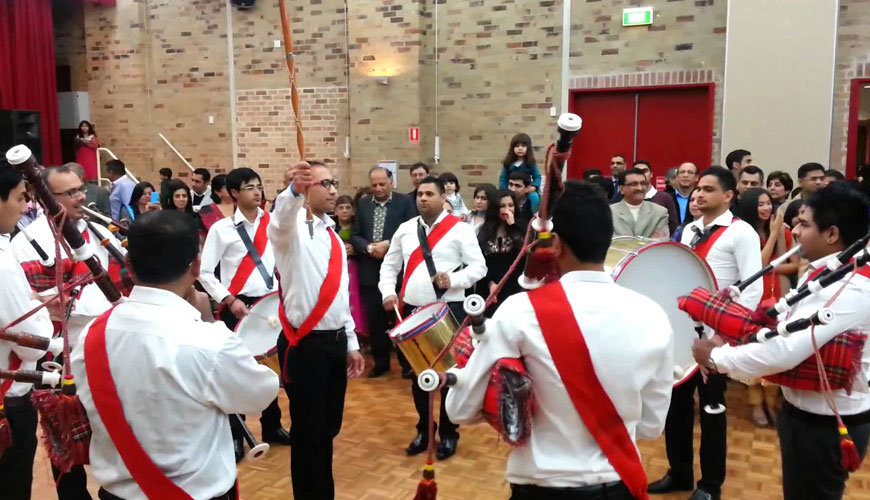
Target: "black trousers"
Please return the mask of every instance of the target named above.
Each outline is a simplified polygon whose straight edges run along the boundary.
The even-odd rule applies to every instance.
[[[312,331],[295,346],[288,350],[288,342],[282,333],[276,342],[285,383],[284,388],[289,400],[291,449],[291,474],[294,498],[301,500],[334,499],[334,482],[332,473],[333,441],[341,429],[347,381],[347,336],[343,329],[330,331]]]
[[[6,406],[5,411],[12,437],[12,444],[0,458],[0,485],[2,485],[2,498],[12,500],[30,500],[31,494],[33,465],[38,442],[36,433],[38,419],[36,409],[32,406],[29,394],[21,397],[8,397],[5,402]]]
[[[226,493],[217,497],[210,500],[237,500],[238,496],[237,486],[235,483],[232,488]],[[102,488],[100,488],[98,492],[98,496],[99,500],[124,500],[122,498],[112,494]]]
[[[841,466],[840,437],[835,417],[810,414],[785,403],[783,410],[778,422],[778,432],[780,441],[783,477],[783,492],[785,500],[837,500],[842,499],[848,474]],[[853,416],[843,416],[844,421],[861,457],[865,457],[870,436],[870,412]]]
[[[412,394],[415,407],[418,414],[418,422],[416,426],[417,431],[424,434],[428,439],[429,407],[429,393],[423,390],[419,387],[415,376],[411,381]],[[451,421],[447,413],[445,402],[448,389],[446,387],[441,390],[441,405],[439,423],[437,427],[439,435],[442,440],[446,438],[458,438],[458,430],[459,426]],[[465,318],[466,315],[464,311],[462,302],[447,302],[448,306],[457,321],[461,323]],[[406,317],[412,313],[416,306],[404,304],[403,317]]]
[[[260,418],[262,433],[266,434],[281,428],[281,420],[282,414],[276,397],[262,412]],[[218,319],[224,322],[229,329],[234,331],[239,321],[228,307],[223,307],[219,313]],[[237,419],[231,417],[229,418],[232,435],[235,440],[243,440],[243,432],[240,424]],[[238,295],[237,298],[247,305],[250,306],[262,297],[249,297],[242,295]],[[245,415],[240,415],[241,419],[245,421]]]
[[[699,372],[679,386],[674,388],[665,427],[666,447],[670,468],[668,472],[678,484],[690,484],[694,482],[693,459],[693,432],[695,412],[694,403],[694,393],[697,387],[699,393],[701,434],[700,454],[701,478],[697,483],[698,487],[711,494],[718,495],[725,478],[727,445],[726,412],[716,415],[710,415],[702,409],[711,402],[724,401],[725,383],[719,385],[720,389],[713,385],[704,384]]]
[[[92,500],[91,494],[87,491],[87,476],[83,465],[75,465],[66,473],[61,476],[59,470],[52,466],[53,476],[56,482],[56,489],[59,500]]]
[[[635,500],[629,490],[622,481],[612,483],[578,488],[552,488],[533,485],[511,485],[512,494],[509,500]]]
[[[387,332],[389,325],[388,320],[390,313],[384,310],[381,294],[377,286],[361,285],[360,291],[366,312],[371,342],[371,346],[375,369],[383,368],[390,369],[392,344]]]

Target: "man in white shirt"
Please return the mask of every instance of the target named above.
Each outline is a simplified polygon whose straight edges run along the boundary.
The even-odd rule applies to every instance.
[[[204,168],[196,168],[191,175],[191,190],[193,210],[197,214],[203,206],[215,203],[212,197],[212,192],[210,184],[211,176],[210,172]]]
[[[715,342],[697,340],[693,353],[700,364],[737,378],[752,378],[777,374],[790,370],[809,359],[814,363],[813,333],[820,348],[842,333],[849,331],[867,334],[870,330],[870,308],[866,307],[870,286],[870,269],[864,265],[845,285],[843,281],[834,283],[796,304],[790,313],[780,316],[781,321],[791,321],[809,317],[824,307],[830,307],[835,315],[832,323],[782,336],[777,336],[763,343],[716,347]],[[784,385],[783,392],[786,402],[778,423],[782,460],[784,499],[789,500],[807,499],[829,500],[842,498],[848,476],[841,462],[840,435],[837,430],[838,424],[823,391],[790,388]],[[870,227],[870,204],[864,196],[845,185],[833,185],[813,192],[801,209],[798,224],[793,231],[800,243],[803,255],[812,261],[809,270],[801,279],[802,284],[822,270],[830,259],[866,234]],[[870,352],[865,343],[858,373],[849,389],[837,389],[830,394],[860,455],[865,455],[870,434],[870,391],[868,387]]]
[[[444,208],[445,194],[443,182],[438,178],[430,176],[422,180],[418,186],[416,204],[419,216],[402,223],[393,236],[387,253],[381,266],[379,288],[384,299],[384,309],[392,312],[400,301],[404,304],[403,317],[407,317],[414,309],[440,300],[446,302],[457,321],[462,321],[465,315],[462,305],[465,295],[465,291],[486,275],[486,264],[472,226],[449,214]],[[429,401],[428,394],[418,387],[415,376],[412,382],[412,392],[418,416],[417,435],[405,451],[410,455],[416,455],[428,449],[428,431]],[[459,437],[458,428],[450,419],[443,403],[447,393],[443,390],[439,434],[441,441],[436,454],[439,459],[447,459],[455,453]],[[431,276],[427,263],[416,262],[421,265],[408,269],[411,254],[420,248],[421,238],[427,238],[431,251],[431,257],[435,273]],[[404,278],[399,297],[395,292],[398,274],[404,269]]]
[[[259,412],[278,394],[278,376],[267,367],[257,363],[240,338],[220,323],[203,323],[199,312],[184,299],[200,272],[198,227],[189,216],[172,210],[146,213],[129,228],[129,263],[138,280],[127,300],[91,322],[71,356],[71,365],[78,384],[78,393],[92,427],[90,460],[93,476],[102,487],[101,500],[157,498],[154,488],[161,487],[161,495],[173,487],[195,499],[236,499],[236,468],[227,414]]]
[[[294,166],[292,184],[278,196],[268,230],[276,260],[282,304],[278,315],[284,330],[276,342],[285,390],[290,401],[291,473],[294,497],[301,499],[334,499],[334,482],[332,472],[333,440],[341,429],[347,379],[357,377],[363,372],[365,363],[360,353],[350,309],[346,248],[334,230],[335,222],[327,214],[334,210],[339,183],[325,165],[312,166],[304,162]],[[306,209],[306,199],[311,216],[309,221]]]
[[[601,498],[624,500],[636,498],[632,492],[643,493],[647,483],[635,442],[637,438],[656,438],[661,434],[667,414],[673,379],[672,329],[664,310],[649,298],[615,284],[603,265],[613,232],[607,200],[593,186],[569,181],[553,212],[554,248],[561,272],[561,280],[531,292],[512,295],[486,324],[486,330],[464,369],[456,371],[458,381],[448,394],[446,403],[451,416],[460,423],[479,422],[493,365],[501,358],[521,358],[528,369],[537,406],[528,444],[511,450],[506,473],[515,500],[535,500],[547,498]],[[632,474],[623,475],[622,461],[600,442],[604,433],[624,456],[634,456]],[[585,402],[573,389],[580,386],[602,390]],[[573,378],[563,362],[584,366],[583,376]],[[573,355],[575,344],[585,346],[585,357]],[[626,305],[630,304],[632,314],[624,314]]]
[[[266,295],[278,289],[274,277],[275,262],[272,246],[268,240],[267,229],[271,215],[260,208],[262,185],[259,175],[251,168],[237,168],[226,174],[226,189],[237,205],[234,215],[214,223],[208,233],[203,246],[199,281],[214,301],[220,304],[219,317],[231,331],[235,331],[238,322],[247,315],[249,307]],[[281,426],[281,412],[276,398],[263,412],[260,419],[262,426],[262,441],[290,445],[289,435]],[[243,431],[238,420],[231,417],[230,422],[233,433],[237,461],[243,459]],[[214,274],[219,265],[220,279]],[[254,353],[260,356],[267,353]]]
[[[693,248],[709,265],[721,290],[739,280],[744,280],[761,269],[760,240],[755,230],[745,222],[735,218],[728,208],[736,192],[736,181],[730,172],[720,167],[711,167],[701,173],[697,191],[697,205],[704,216],[684,227],[681,242]],[[712,403],[724,403],[726,383],[724,376],[712,376],[707,383],[703,383],[701,374],[697,373],[674,389],[665,430],[667,451],[670,469],[663,478],[650,484],[649,493],[665,493],[677,490],[693,490],[693,467],[694,392],[698,389],[700,408]],[[727,428],[726,413],[712,414],[702,409],[700,413],[701,427],[701,443],[700,462],[702,475],[690,500],[718,500],[725,477]],[[762,283],[759,279],[742,292],[738,302],[752,310],[756,308],[763,292]],[[684,336],[690,332],[678,332]]]
[[[669,237],[668,224],[668,209],[644,199],[649,186],[645,173],[641,169],[632,168],[625,172],[621,178],[622,182],[620,189],[623,196],[623,200],[611,205],[614,236],[629,236],[665,240]]]
[[[32,477],[34,458],[37,447],[37,413],[31,403],[30,396],[32,384],[0,379],[0,413],[5,412],[12,438],[11,446],[0,453],[0,482],[3,498],[11,500],[29,500],[31,496]],[[15,228],[21,214],[26,211],[25,184],[20,174],[9,166],[0,166],[0,273],[3,277],[3,285],[0,289],[0,328],[6,326],[41,303],[33,298],[32,291],[18,262],[15,258],[9,240],[9,235]],[[46,352],[38,350],[25,348],[11,342],[0,340],[0,369],[6,370],[23,369],[34,370],[37,362]],[[12,328],[17,332],[52,338],[53,328],[47,311],[44,309]]]

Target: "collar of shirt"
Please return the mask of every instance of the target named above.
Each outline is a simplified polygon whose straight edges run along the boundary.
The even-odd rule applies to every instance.
[[[372,198],[372,202],[376,205],[380,206],[381,207],[386,207],[387,204],[391,202],[393,197],[393,193],[391,192],[390,191],[388,198],[382,202],[375,199],[373,195]]]
[[[249,222],[245,216],[239,208],[237,208],[233,216],[232,222],[234,226],[238,226],[240,224],[245,223],[252,226],[256,226],[259,222],[263,215],[263,210],[258,207],[257,210],[257,215],[253,223]]]
[[[591,282],[596,283],[614,283],[612,277],[606,271],[573,271],[563,274],[559,281],[563,283]]]
[[[436,219],[431,227],[427,225],[422,216],[418,217],[420,222],[425,229],[427,234],[429,234],[433,228],[449,215],[449,214],[446,210],[442,210],[442,211]]]
[[[687,196],[683,196],[680,192],[679,190],[675,190],[674,192],[677,199],[680,200],[690,200],[691,194],[691,193]]]
[[[176,312],[195,318],[201,318],[201,313],[188,302],[181,297],[174,293],[163,289],[139,285],[136,285],[132,290],[128,298],[129,301],[142,303],[151,305],[174,308]]]
[[[805,282],[808,276],[813,272],[825,266],[830,259],[837,256],[839,253],[832,253],[809,263],[806,273],[800,277],[799,283]]]
[[[715,225],[727,227],[731,226],[734,218],[732,213],[730,210],[726,210],[725,212],[716,218],[709,224],[704,225],[703,216],[690,224],[694,225],[700,228],[706,229]]]
[[[649,190],[650,191],[647,191],[645,195],[645,199],[647,199],[651,198],[657,194],[657,192],[656,188],[651,186]]]
[[[12,254],[11,239],[10,234],[6,233],[0,235],[0,250],[7,253]]]

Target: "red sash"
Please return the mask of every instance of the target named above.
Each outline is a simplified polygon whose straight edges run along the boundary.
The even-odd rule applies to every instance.
[[[432,229],[427,238],[430,249],[434,251],[435,245],[458,223],[462,220],[454,215],[448,215]],[[418,246],[410,255],[406,266],[405,267],[403,280],[399,295],[399,301],[403,299],[406,287],[412,274],[423,261],[422,249]]]
[[[281,300],[279,306],[278,315],[285,337],[289,343],[289,347],[296,346],[301,339],[311,332],[324,316],[336,298],[340,287],[343,267],[342,250],[342,244],[331,227],[326,227],[331,239],[331,248],[327,271],[319,292],[318,299],[314,307],[298,329],[294,329],[290,323],[284,308],[284,297],[279,278],[279,296]]]
[[[719,226],[707,239],[702,242],[697,244],[693,249],[695,253],[705,260],[709,252],[715,243],[730,226]],[[739,219],[735,216],[732,220],[732,224]]]
[[[194,500],[182,489],[173,483],[157,465],[153,462],[137,439],[125,416],[110,369],[106,346],[106,325],[110,315],[113,311],[114,307],[97,318],[90,328],[85,340],[85,366],[94,405],[118,453],[134,480],[141,489],[147,498],[154,500]]]
[[[228,290],[231,295],[237,295],[243,288],[248,279],[256,267],[253,259],[249,253],[246,253],[229,285]],[[268,240],[267,231],[270,219],[269,212],[263,212],[261,219],[253,240],[253,244],[261,258],[265,251]]]
[[[529,298],[540,326],[542,334],[560,377],[582,421],[633,496],[640,500],[648,500],[647,479],[637,449],[616,409],[596,376],[590,355],[581,330],[574,317],[562,284],[555,282],[528,293]]]

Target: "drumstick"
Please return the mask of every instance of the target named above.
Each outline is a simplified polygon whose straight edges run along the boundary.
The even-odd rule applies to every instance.
[[[270,316],[268,317],[255,313],[248,311],[248,315],[259,319],[267,322],[271,326],[277,327],[280,326],[280,321],[277,316]]]
[[[394,311],[399,322],[403,321],[402,315],[401,315],[398,307],[398,303],[394,303],[393,306]]]

